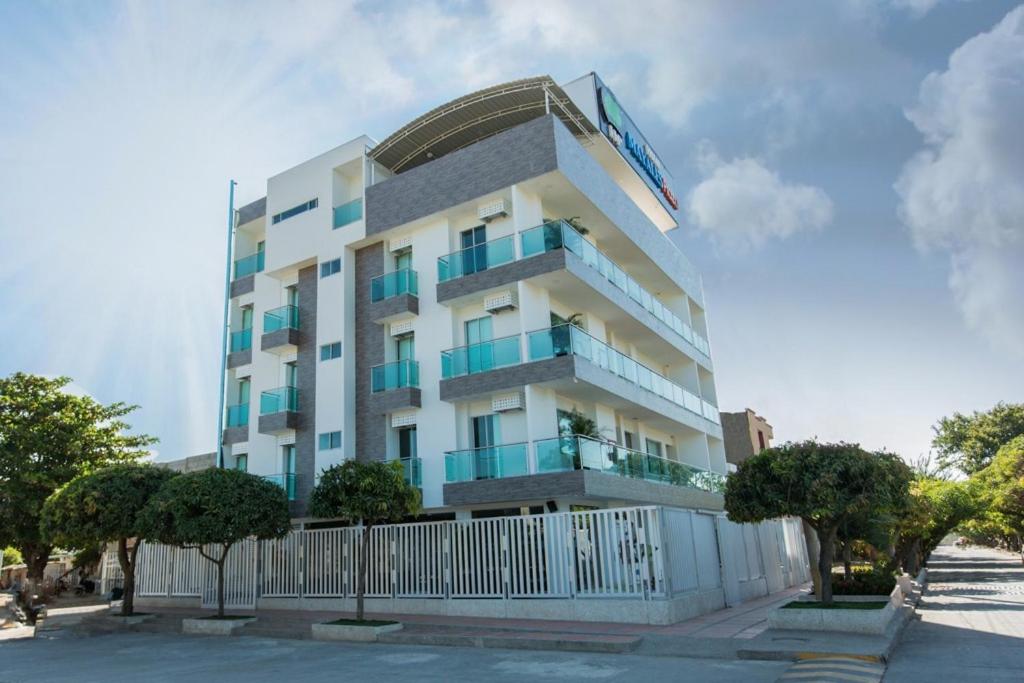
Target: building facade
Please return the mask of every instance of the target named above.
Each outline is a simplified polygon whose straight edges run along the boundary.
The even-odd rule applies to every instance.
[[[677,226],[678,203],[669,172],[599,77],[590,74],[560,87],[547,76],[503,84],[453,100],[411,122],[381,142],[362,136],[268,179],[266,196],[236,211],[225,403],[224,464],[270,478],[285,487],[300,518],[321,470],[350,458],[401,461],[408,480],[422,489],[425,514],[442,519],[648,504],[721,510],[720,490],[727,468],[700,275],[664,232]]]
[[[773,436],[772,426],[762,417],[758,415],[751,409],[747,408],[743,412],[731,413],[721,413],[721,422],[723,430],[727,461],[731,465],[736,465],[770,447]]]

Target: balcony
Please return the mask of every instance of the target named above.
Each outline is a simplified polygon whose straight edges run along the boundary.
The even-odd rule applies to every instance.
[[[375,393],[409,387],[419,387],[419,366],[417,361],[411,360],[403,360],[371,367],[371,390]]]
[[[653,504],[663,504],[721,509],[725,475],[583,436],[564,436],[522,444],[446,452],[444,498],[445,505],[513,503],[544,499],[624,500]]]
[[[570,355],[581,356],[600,368],[611,372],[643,390],[654,394],[698,416],[720,425],[720,417],[716,407],[683,387],[591,336],[575,325],[566,324],[526,334],[529,359],[534,361]]]
[[[296,500],[296,473],[279,473],[277,474],[267,475],[263,476],[264,479],[277,485],[285,490],[288,500],[292,501]]]
[[[227,367],[230,369],[248,364],[252,362],[252,355],[251,351],[252,343],[252,328],[248,328],[231,333],[229,343],[229,354],[227,360]]]
[[[419,310],[418,293],[418,276],[415,270],[405,268],[378,276],[371,280],[370,305],[370,317],[376,323],[381,324],[412,315],[418,315]]]
[[[438,279],[439,283],[464,277],[515,261],[515,244],[513,235],[509,235],[488,242],[463,249],[438,258]]]
[[[333,228],[336,229],[352,223],[359,220],[363,217],[363,201],[361,197],[333,208]]]
[[[412,457],[407,458],[402,458],[399,460],[403,469],[403,478],[408,485],[421,489],[422,487],[422,462],[420,458]]]
[[[443,379],[464,376],[520,364],[521,360],[520,345],[520,335],[506,337],[442,351],[441,358]]]
[[[369,402],[369,409],[372,414],[387,414],[399,410],[421,406],[421,393],[419,387],[419,366],[416,360],[403,360],[375,366],[371,368],[371,394]]]
[[[297,306],[287,305],[265,312],[263,319],[263,334],[261,338],[261,350],[266,351],[277,349],[293,350],[299,344],[299,310]]]
[[[248,426],[249,422],[249,403],[231,405],[227,407],[226,424],[227,428]]]
[[[262,250],[254,254],[235,260],[233,266],[233,276],[230,288],[230,296],[234,298],[254,291],[254,274],[264,270],[265,254]]]
[[[241,258],[234,261],[234,279],[239,279],[263,271],[265,263],[265,252],[260,251],[251,255]]]
[[[449,483],[524,476],[529,474],[528,453],[528,442],[445,452],[445,481]]]
[[[261,393],[260,400],[260,413],[258,431],[263,434],[280,434],[297,428],[299,419],[298,410],[298,391],[295,387],[285,386]]]
[[[453,305],[468,303],[485,292],[528,279],[543,287],[558,291],[562,303],[583,310],[589,310],[601,317],[619,333],[627,335],[644,353],[655,356],[674,350],[682,351],[710,369],[710,348],[708,342],[686,322],[568,223],[556,220],[439,258],[438,302]],[[568,279],[564,276],[567,272],[574,277]]]

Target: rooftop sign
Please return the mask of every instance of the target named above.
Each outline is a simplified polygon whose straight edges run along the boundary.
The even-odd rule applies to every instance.
[[[600,121],[601,131],[652,189],[662,204],[668,209],[675,211],[679,209],[679,203],[668,182],[665,169],[659,159],[628,115],[623,112],[615,96],[600,79],[596,79],[601,116]]]

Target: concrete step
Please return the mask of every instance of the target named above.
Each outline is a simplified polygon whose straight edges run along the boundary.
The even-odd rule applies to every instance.
[[[643,637],[618,635],[545,632],[516,632],[495,630],[475,629],[471,632],[435,631],[424,628],[404,630],[383,634],[378,639],[382,643],[488,648],[615,653],[631,652],[639,647]]]

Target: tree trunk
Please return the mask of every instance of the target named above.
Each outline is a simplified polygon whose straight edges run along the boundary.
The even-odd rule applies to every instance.
[[[824,604],[832,604],[833,600],[832,590],[831,571],[834,554],[834,547],[836,538],[837,526],[823,529],[819,532],[820,548],[818,566],[822,579],[821,602]]]
[[[844,580],[849,582],[852,578],[852,541],[847,541],[843,543],[842,553],[844,570]]]
[[[26,575],[26,584],[23,588],[20,599],[22,607],[30,623],[35,624],[35,598],[41,589],[52,546],[27,545],[21,549],[27,570]]]
[[[372,525],[366,525],[363,530],[362,537],[362,547],[357,588],[357,610],[356,619],[361,622],[364,618],[364,599],[369,557],[370,533]]]
[[[131,616],[133,612],[135,585],[134,567],[140,541],[137,540],[131,551],[127,549],[127,538],[120,538],[118,542],[118,560],[124,577],[121,616]]]
[[[813,587],[816,598],[820,601],[821,599],[822,583],[820,570],[818,564],[814,559],[819,557],[820,550],[818,537],[816,532],[813,528],[806,520],[802,520],[802,524]]]
[[[224,567],[228,554],[229,546],[224,546],[220,558],[217,562],[218,580],[218,618],[224,618],[224,607],[225,603],[224,590]]]

